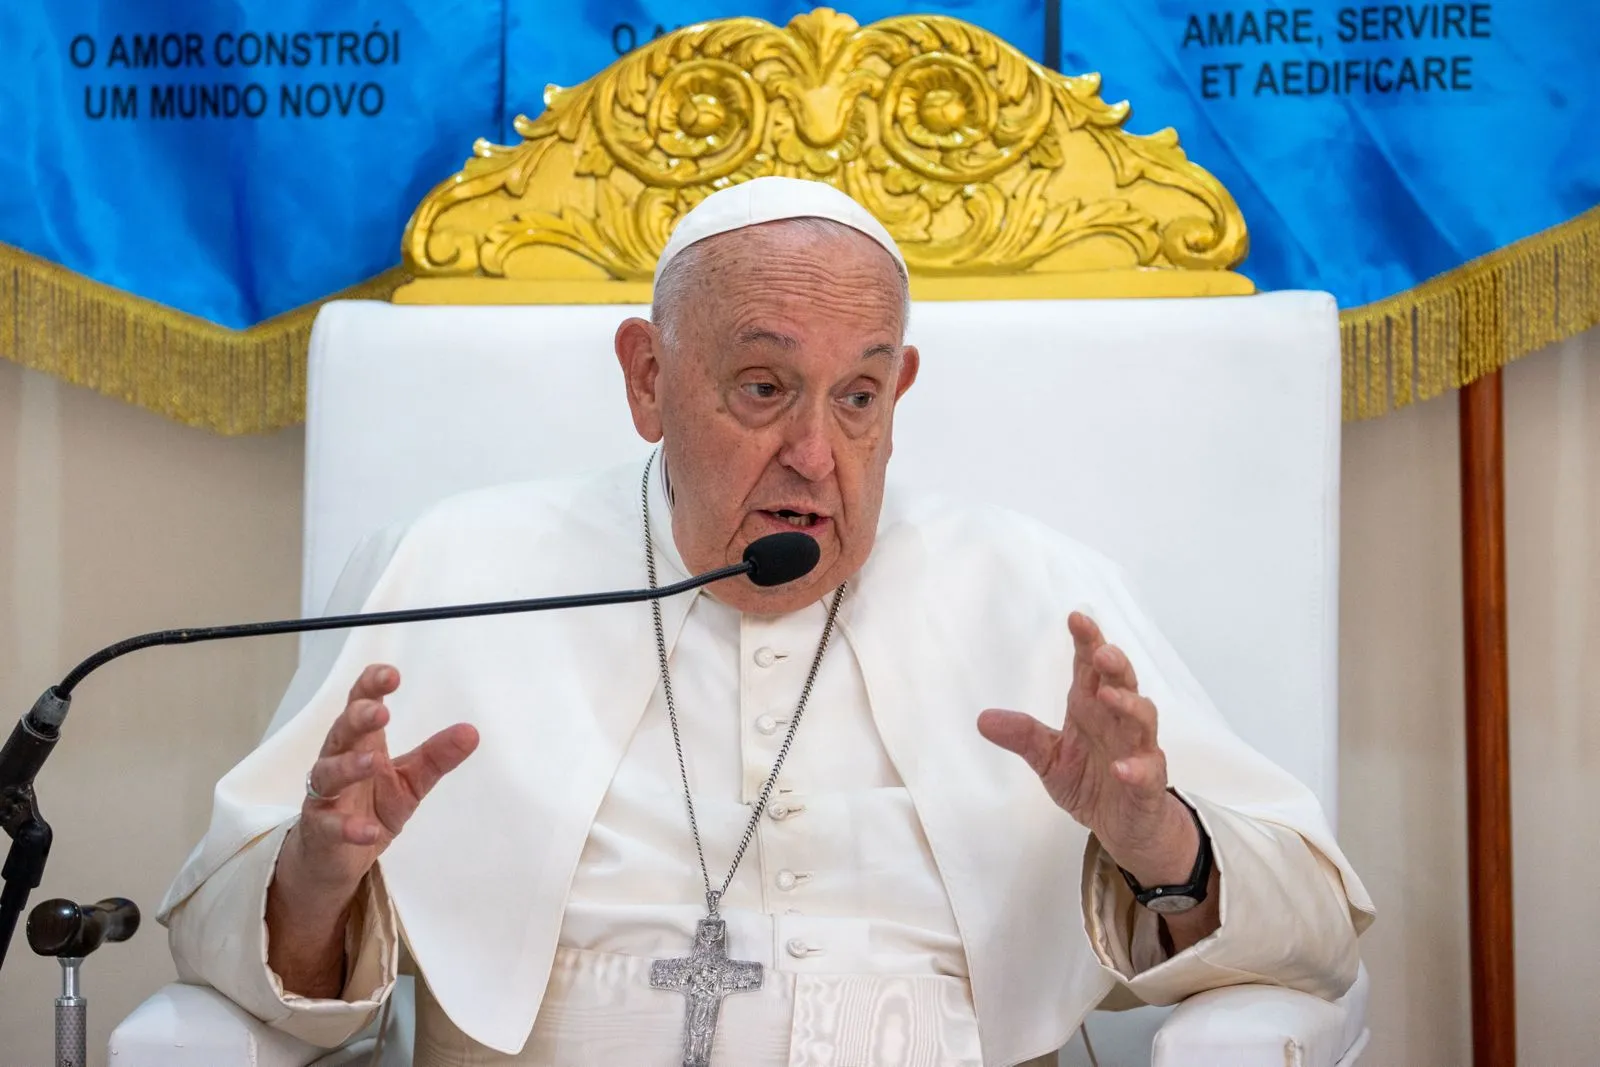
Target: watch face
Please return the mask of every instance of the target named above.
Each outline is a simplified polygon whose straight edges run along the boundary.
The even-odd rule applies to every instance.
[[[1178,894],[1158,896],[1143,904],[1147,909],[1154,912],[1164,914],[1175,914],[1185,912],[1197,906],[1201,902],[1192,896]]]

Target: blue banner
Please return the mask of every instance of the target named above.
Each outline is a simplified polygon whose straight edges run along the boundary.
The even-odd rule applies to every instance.
[[[405,220],[428,189],[460,167],[476,137],[512,140],[511,118],[540,111],[544,85],[578,83],[627,51],[688,22],[741,13],[783,23],[806,6],[769,0],[732,5],[706,0],[598,0],[560,5],[524,0],[242,0],[213,5],[160,0],[59,0],[2,5],[0,47],[10,76],[0,91],[8,135],[0,146],[0,240],[117,288],[230,327],[244,327],[318,299],[394,266]],[[1380,299],[1600,204],[1600,24],[1590,6],[1560,0],[1387,4],[1311,1],[1295,7],[1205,0],[1059,0],[1060,57],[1045,56],[1047,7],[1036,0],[899,3],[874,0],[845,9],[861,22],[912,12],[948,13],[986,27],[1037,59],[1104,75],[1104,98],[1131,100],[1135,133],[1175,126],[1191,159],[1215,174],[1235,196],[1251,229],[1251,254],[1243,268],[1261,288],[1326,288],[1346,307]]]

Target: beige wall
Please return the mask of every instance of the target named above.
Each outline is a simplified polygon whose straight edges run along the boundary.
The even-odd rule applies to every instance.
[[[298,604],[302,438],[298,430],[269,437],[222,439],[182,428],[147,413],[0,361],[0,714],[3,730],[74,663],[103,644],[145,629],[293,614]],[[116,1021],[173,974],[163,930],[151,918],[166,885],[208,820],[212,783],[256,741],[294,664],[293,637],[149,651],[103,668],[77,691],[62,741],[38,781],[42,812],[56,830],[46,881],[29,903],[60,895],[84,902],[119,894],[139,902],[148,925],[128,944],[106,946],[88,960],[83,976],[91,1014],[91,1064],[105,1063],[105,1040]],[[57,964],[32,955],[19,928],[0,976],[0,1067],[41,1067],[52,1062],[52,1002],[60,982]]]
[[[1458,438],[1455,397],[1446,397],[1373,422],[1346,426],[1344,441],[1341,652],[1341,837],[1377,901],[1380,917],[1363,950],[1374,980],[1370,1063],[1377,1067],[1451,1067],[1471,1063],[1466,896]],[[1594,1063],[1600,1043],[1600,923],[1587,903],[1600,891],[1600,809],[1594,801],[1600,760],[1600,403],[1600,329],[1511,365],[1505,376],[1507,511],[1519,1061],[1527,1067],[1574,1067]]]
[[[1374,980],[1370,1067],[1458,1067],[1468,1061],[1456,440],[1455,400],[1450,397],[1345,430],[1341,836],[1381,907],[1364,951]],[[0,603],[0,712],[8,722],[77,659],[103,643],[146,628],[291,614],[297,604],[302,443],[298,431],[247,439],[218,439],[0,362]],[[1600,888],[1600,820],[1589,783],[1600,756],[1600,544],[1600,330],[1515,365],[1507,375],[1518,946],[1522,1062],[1534,1067],[1587,1063],[1599,1042],[1600,940],[1588,906]],[[65,739],[40,781],[44,811],[60,835],[44,887],[33,897],[131,895],[150,913],[206,821],[211,782],[255,741],[293,664],[292,638],[150,652],[109,667],[81,688]],[[0,980],[0,1067],[48,1064],[56,967],[31,955],[19,934]],[[162,930],[153,923],[129,944],[104,947],[86,967],[96,1065],[114,1022],[172,975]]]
[[[1508,523],[1515,532],[1508,545],[1514,831],[1517,886],[1517,965],[1521,973],[1519,1047],[1524,1065],[1593,1064],[1600,1055],[1600,914],[1589,902],[1600,895],[1600,598],[1600,330],[1560,347],[1558,354],[1519,369],[1507,401],[1507,418],[1531,429],[1508,439]]]

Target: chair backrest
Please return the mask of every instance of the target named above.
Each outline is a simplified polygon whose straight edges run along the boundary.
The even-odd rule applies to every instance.
[[[1145,605],[1240,734],[1311,787],[1334,817],[1337,743],[1336,674],[1340,344],[1334,302],[1324,293],[1282,293],[1237,298],[918,303],[908,337],[924,354],[921,378],[899,407],[891,475],[1025,511],[1104,552],[1126,567]],[[576,473],[647,454],[631,426],[610,341],[619,321],[643,309],[614,306],[430,307],[335,301],[321,311],[312,337],[308,408],[303,607],[319,613],[348,554],[362,535],[456,491],[498,482]]]

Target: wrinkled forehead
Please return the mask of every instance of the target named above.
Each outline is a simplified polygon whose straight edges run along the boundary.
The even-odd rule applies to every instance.
[[[904,331],[909,305],[908,285],[899,263],[874,239],[842,224],[822,219],[793,219],[755,225],[708,237],[685,250],[658,283],[655,299],[657,315],[694,320],[728,329],[742,329],[764,318],[799,320],[823,328]]]

